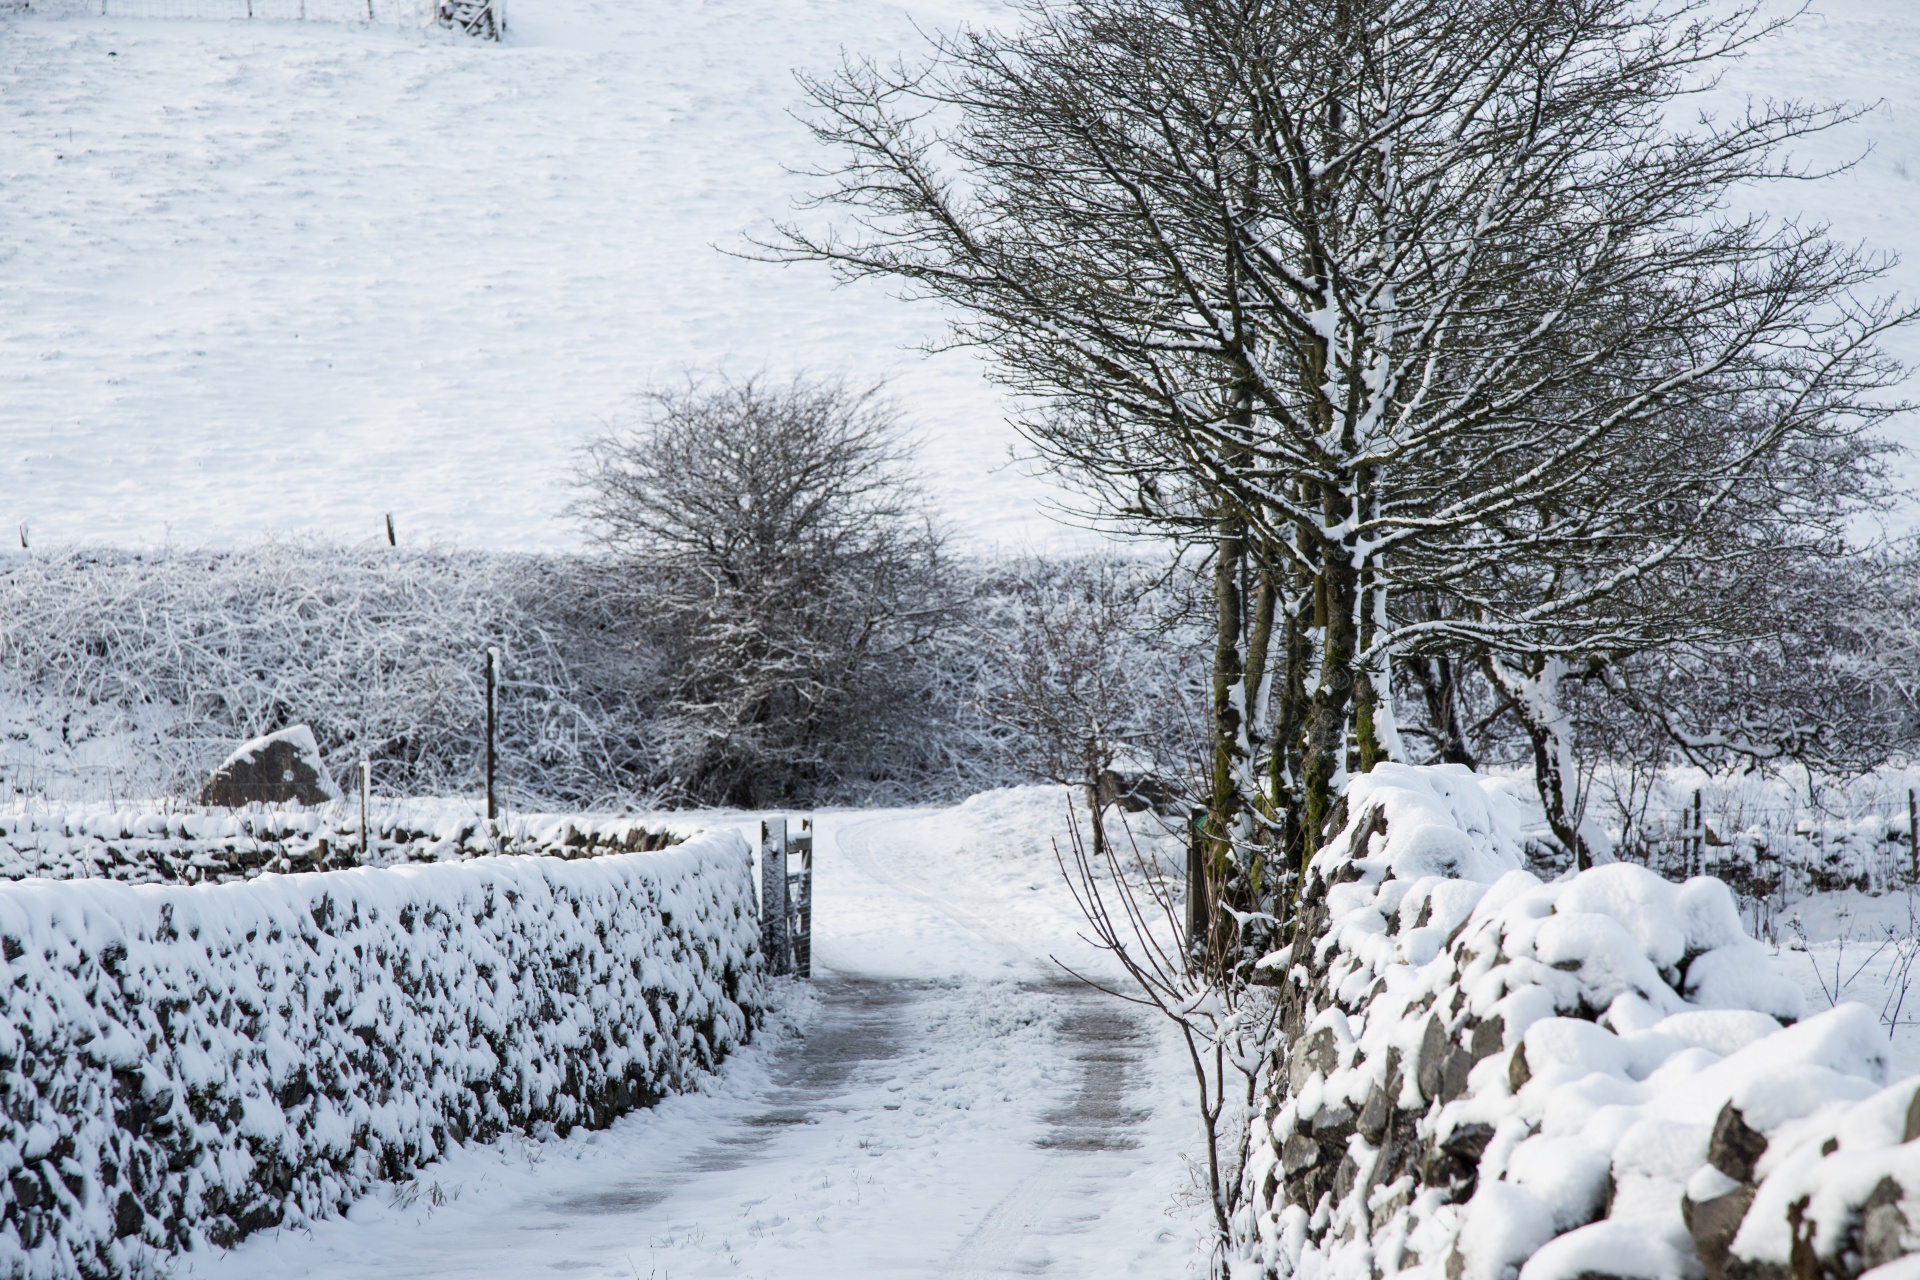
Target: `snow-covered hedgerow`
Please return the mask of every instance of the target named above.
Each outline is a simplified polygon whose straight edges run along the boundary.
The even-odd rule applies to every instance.
[[[692,824],[668,820],[523,813],[489,823],[475,816],[471,804],[443,801],[382,802],[368,823],[363,850],[356,809],[343,805],[232,810],[179,807],[17,805],[0,809],[0,880],[105,878],[134,883],[217,883],[279,873],[463,860],[505,853],[575,858],[660,849],[678,842],[696,829]]]
[[[121,1276],[153,1271],[167,1251],[228,1243],[256,1229],[337,1213],[378,1179],[398,1178],[458,1143],[507,1132],[595,1126],[683,1087],[746,1039],[760,1004],[751,852],[737,833],[709,833],[670,850],[573,861],[527,857],[256,879],[246,883],[186,887],[32,881],[0,886],[0,1271],[15,1277]]]
[[[15,791],[67,796],[191,795],[236,743],[294,722],[308,722],[342,785],[362,754],[372,759],[375,787],[420,795],[479,791],[484,735],[484,653],[499,650],[498,740],[500,776],[521,807],[611,807],[648,787],[657,754],[642,703],[657,659],[629,643],[636,620],[620,602],[606,567],[585,558],[337,546],[293,540],[232,551],[75,551],[0,556],[0,776]]]
[[[1764,949],[1744,933],[1731,891],[1712,877],[1673,883],[1631,864],[1612,864],[1545,883],[1521,868],[1514,814],[1497,787],[1456,766],[1421,769],[1384,765],[1352,784],[1347,829],[1310,864],[1299,955],[1281,952],[1265,963],[1282,972],[1287,1054],[1248,1147],[1248,1206],[1239,1223],[1245,1277],[1419,1276],[1433,1280],[1761,1277],[1788,1266],[1822,1193],[1835,1201],[1814,1246],[1838,1260],[1906,1119],[1911,1084],[1887,1089],[1889,1041],[1868,1009],[1847,1004],[1804,1019],[1798,990],[1773,974]],[[1866,1152],[1848,1178],[1822,1182],[1816,1162],[1844,1158],[1851,1145]],[[1798,1280],[1858,1273],[1854,1263],[1791,1269]],[[1882,1230],[1878,1260],[1907,1251]]]

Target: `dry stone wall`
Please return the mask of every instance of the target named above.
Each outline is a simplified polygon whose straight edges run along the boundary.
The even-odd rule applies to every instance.
[[[1676,885],[1635,866],[1615,864],[1545,883],[1507,862],[1498,821],[1478,825],[1459,776],[1430,780],[1409,769],[1356,789],[1349,828],[1311,864],[1299,944],[1263,962],[1280,985],[1286,1042],[1250,1141],[1235,1279],[1412,1276],[1441,1280],[1849,1280],[1885,1265],[1881,1280],[1914,1280],[1920,1207],[1920,1081],[1890,1079],[1888,1039],[1871,1011],[1849,1004],[1807,1016],[1796,990],[1773,975],[1766,952],[1743,932],[1727,887],[1707,877]]]
[[[146,1275],[177,1251],[231,1243],[253,1231],[337,1214],[378,1180],[400,1178],[459,1143],[520,1131],[594,1126],[685,1087],[747,1038],[762,1005],[751,850],[736,833],[710,833],[666,851],[572,860],[532,857],[284,876],[202,887],[27,880],[0,888],[0,1275],[40,1278]]]
[[[664,849],[683,840],[692,828],[652,819],[529,814],[489,823],[446,803],[405,802],[396,813],[378,812],[362,834],[356,810],[344,804],[317,808],[256,806],[245,810],[133,807],[20,808],[0,812],[0,879],[110,879],[136,884],[233,882],[268,874],[458,861],[511,853],[576,858]]]

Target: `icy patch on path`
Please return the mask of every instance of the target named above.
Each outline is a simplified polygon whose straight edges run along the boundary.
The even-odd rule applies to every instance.
[[[548,1273],[596,1277],[812,1277],[1185,1276],[1193,1259],[1196,1225],[1173,1205],[1187,1178],[1181,1157],[1191,1130],[1182,1060],[1164,1029],[1117,1002],[1063,978],[1043,957],[1073,955],[1075,917],[1053,866],[1002,857],[990,830],[975,825],[976,841],[955,841],[955,810],[823,819],[818,860],[816,983],[798,991],[780,1026],[734,1060],[706,1094],[671,1099],[597,1134],[462,1150],[397,1195],[385,1190],[310,1234],[266,1234],[229,1254],[182,1259],[179,1274],[221,1277],[521,1277]],[[1007,793],[1035,830],[1050,827],[1063,792]]]

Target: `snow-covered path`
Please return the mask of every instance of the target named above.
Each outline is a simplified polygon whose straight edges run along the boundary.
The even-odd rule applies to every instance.
[[[814,985],[798,993],[782,1025],[733,1061],[706,1094],[669,1100],[603,1131],[545,1143],[523,1140],[458,1152],[399,1193],[381,1192],[311,1232],[270,1232],[227,1254],[182,1259],[180,1275],[228,1277],[668,1277],[1183,1276],[1192,1260],[1195,1227],[1179,1201],[1189,1127],[1181,1060],[1163,1029],[1129,1007],[1067,979],[1045,957],[1073,946],[1073,919],[1056,871],[1033,856],[969,847],[968,831],[993,838],[957,810],[829,817],[821,823]]]

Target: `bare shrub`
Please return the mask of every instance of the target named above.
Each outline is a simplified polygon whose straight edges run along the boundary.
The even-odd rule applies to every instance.
[[[1142,561],[1106,555],[1051,560],[1028,556],[989,573],[971,623],[984,665],[977,688],[982,714],[999,730],[1010,760],[1021,773],[1084,789],[1091,820],[1092,852],[1101,857],[1109,850],[1102,809],[1125,792],[1144,792],[1142,800],[1201,794],[1197,778],[1187,778],[1204,734],[1204,638],[1170,614],[1180,593],[1167,574]]]
[[[619,588],[650,621],[649,643],[664,661],[658,726],[673,791],[689,799],[751,807],[869,791],[903,780],[921,765],[913,722],[932,678],[925,661],[960,604],[940,538],[908,469],[910,450],[894,408],[877,393],[829,379],[715,378],[653,393],[642,425],[592,441],[579,477],[585,493],[579,510],[593,536],[619,558],[625,580]]]

